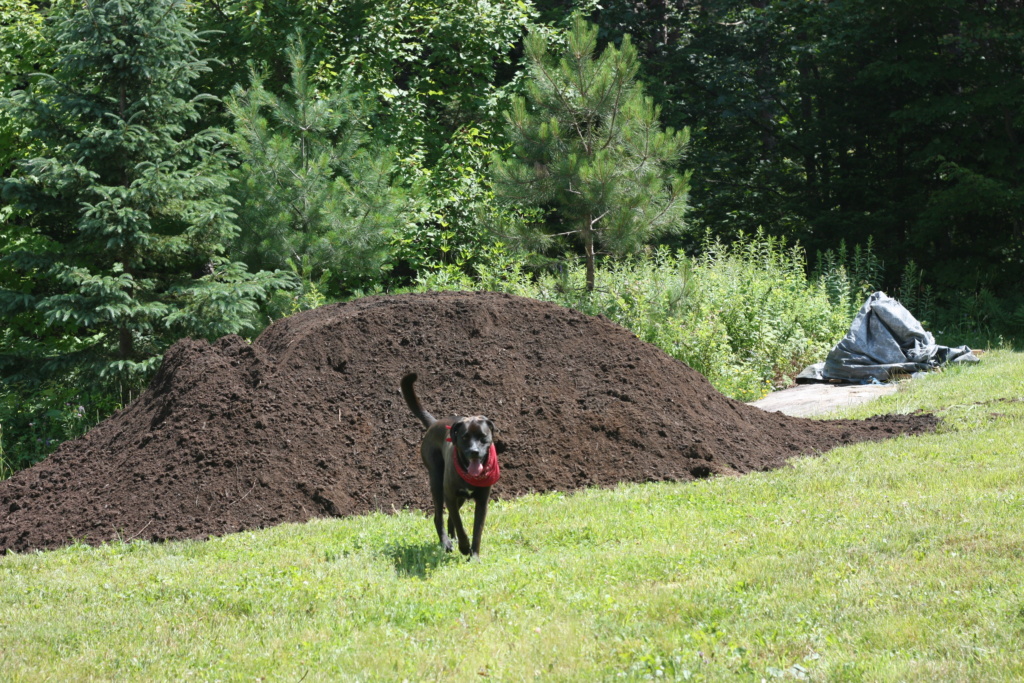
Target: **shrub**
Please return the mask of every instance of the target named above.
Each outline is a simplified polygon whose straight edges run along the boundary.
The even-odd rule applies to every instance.
[[[37,383],[5,383],[0,391],[0,480],[8,478],[13,474],[44,459],[64,441],[77,438],[124,405],[122,396],[130,400],[142,390],[142,384],[127,386],[117,383],[103,384],[90,381],[74,372],[60,378]]]

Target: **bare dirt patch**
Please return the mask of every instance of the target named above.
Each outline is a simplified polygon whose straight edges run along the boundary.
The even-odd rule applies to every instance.
[[[113,540],[198,538],[312,518],[430,506],[426,477],[416,449],[422,431],[397,392],[401,376],[410,369],[419,373],[417,392],[434,415],[483,413],[495,420],[502,475],[492,494],[503,499],[531,492],[614,485],[619,482],[676,481],[777,468],[794,456],[819,454],[841,444],[931,431],[937,422],[931,415],[887,416],[864,421],[814,421],[766,412],[722,396],[698,373],[608,321],[533,300],[492,293],[433,293],[369,298],[301,313],[273,324],[252,345],[233,335],[212,343],[184,339],[169,349],[159,372],[144,395],[79,439],[65,444],[47,460],[0,483],[0,552],[55,548],[76,540],[93,544]]]

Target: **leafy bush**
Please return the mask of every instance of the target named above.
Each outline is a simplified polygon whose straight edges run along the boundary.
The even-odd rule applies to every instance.
[[[869,238],[865,247],[856,244],[852,250],[848,249],[845,241],[841,241],[837,249],[818,253],[816,266],[812,277],[825,289],[829,300],[834,306],[844,308],[848,316],[852,319],[870,294],[878,290],[881,284],[884,264],[875,254],[873,240]]]
[[[0,391],[0,480],[8,478],[13,474],[44,459],[65,441],[79,437],[140,393],[143,385],[99,384],[76,373],[39,383],[6,383]]]

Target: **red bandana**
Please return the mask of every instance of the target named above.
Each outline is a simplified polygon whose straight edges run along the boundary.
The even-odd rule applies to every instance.
[[[461,478],[468,484],[475,487],[489,487],[498,481],[500,474],[500,470],[495,446],[492,442],[490,446],[487,460],[480,475],[476,476],[469,475],[462,466],[458,454],[457,448],[453,441],[453,459],[456,471]],[[452,441],[450,437],[446,440]]]

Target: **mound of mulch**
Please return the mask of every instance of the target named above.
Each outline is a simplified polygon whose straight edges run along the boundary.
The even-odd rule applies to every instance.
[[[234,335],[212,343],[184,339],[167,351],[161,368],[145,394],[79,439],[65,444],[48,459],[0,484],[0,552],[55,548],[76,540],[88,542],[198,538],[319,517],[431,507],[426,474],[417,454],[422,427],[409,412],[398,391],[399,380],[407,371],[418,371],[420,400],[433,415],[484,413],[495,421],[502,476],[492,493],[502,499],[534,491],[571,490],[620,482],[675,481],[777,468],[793,456],[818,454],[841,444],[932,431],[933,416],[888,416],[862,421],[814,421],[761,411],[721,395],[700,374],[608,321],[533,300],[491,293],[443,293],[374,297],[304,312],[273,324],[251,345]],[[424,523],[424,538],[433,538],[433,529]]]

